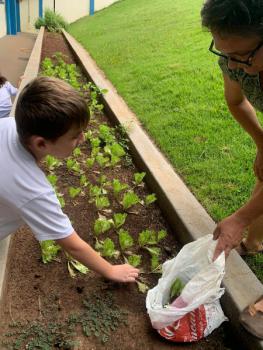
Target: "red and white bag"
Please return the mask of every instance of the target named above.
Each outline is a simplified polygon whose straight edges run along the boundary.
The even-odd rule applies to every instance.
[[[169,340],[176,342],[193,342],[207,336],[223,322],[227,320],[222,310],[219,300],[225,289],[220,287],[225,271],[225,258],[224,251],[213,263],[212,260],[216,244],[211,235],[207,235],[199,239],[184,246],[176,257],[164,263],[162,276],[159,280],[157,286],[148,291],[146,299],[146,306],[153,327],[158,331],[160,335]],[[178,277],[185,285],[180,296],[170,305],[168,303],[171,285]]]

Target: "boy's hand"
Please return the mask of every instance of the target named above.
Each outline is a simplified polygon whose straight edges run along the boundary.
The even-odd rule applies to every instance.
[[[105,277],[111,280],[118,282],[135,282],[135,281],[139,274],[139,269],[135,268],[132,266],[128,264],[123,264],[121,265],[112,265],[105,275]]]

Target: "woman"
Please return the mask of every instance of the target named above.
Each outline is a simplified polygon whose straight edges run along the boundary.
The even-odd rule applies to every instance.
[[[219,65],[223,74],[226,102],[231,113],[236,120],[253,139],[257,148],[257,153],[254,165],[254,171],[257,178],[257,182],[251,198],[246,204],[230,216],[221,221],[217,226],[214,232],[214,238],[218,240],[214,260],[224,250],[227,256],[232,249],[236,248],[241,255],[254,254],[263,251],[263,130],[256,116],[255,109],[263,112],[263,0],[206,0],[201,12],[202,25],[210,31],[213,38],[209,50],[219,57]],[[251,333],[263,339],[263,296],[259,301],[247,308],[241,315],[241,322]],[[245,228],[249,228],[247,237],[242,239]]]

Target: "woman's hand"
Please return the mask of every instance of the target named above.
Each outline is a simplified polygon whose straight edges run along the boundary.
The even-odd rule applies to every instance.
[[[108,269],[106,274],[104,276],[109,279],[118,282],[135,282],[135,281],[139,274],[139,269],[135,268],[132,266],[128,264],[123,264],[121,265],[111,265],[110,269]]]
[[[213,259],[214,261],[220,255],[222,251],[225,251],[225,256],[227,257],[231,250],[239,245],[242,239],[243,231],[245,230],[246,226],[238,216],[238,215],[234,213],[217,224],[217,226],[213,234],[214,240],[218,239]]]
[[[261,181],[263,181],[263,149],[259,149],[258,148],[257,153],[254,163],[254,172],[256,177]]]

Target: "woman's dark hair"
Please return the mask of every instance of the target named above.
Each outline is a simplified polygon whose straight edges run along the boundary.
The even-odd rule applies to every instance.
[[[245,37],[256,35],[263,38],[263,0],[207,0],[204,4],[202,10],[201,10],[202,26],[208,28],[210,31],[218,33],[222,35],[227,35],[231,34],[241,36],[247,36]]]
[[[5,83],[7,80],[4,76],[1,75],[1,72],[0,74],[0,87],[2,87]]]

